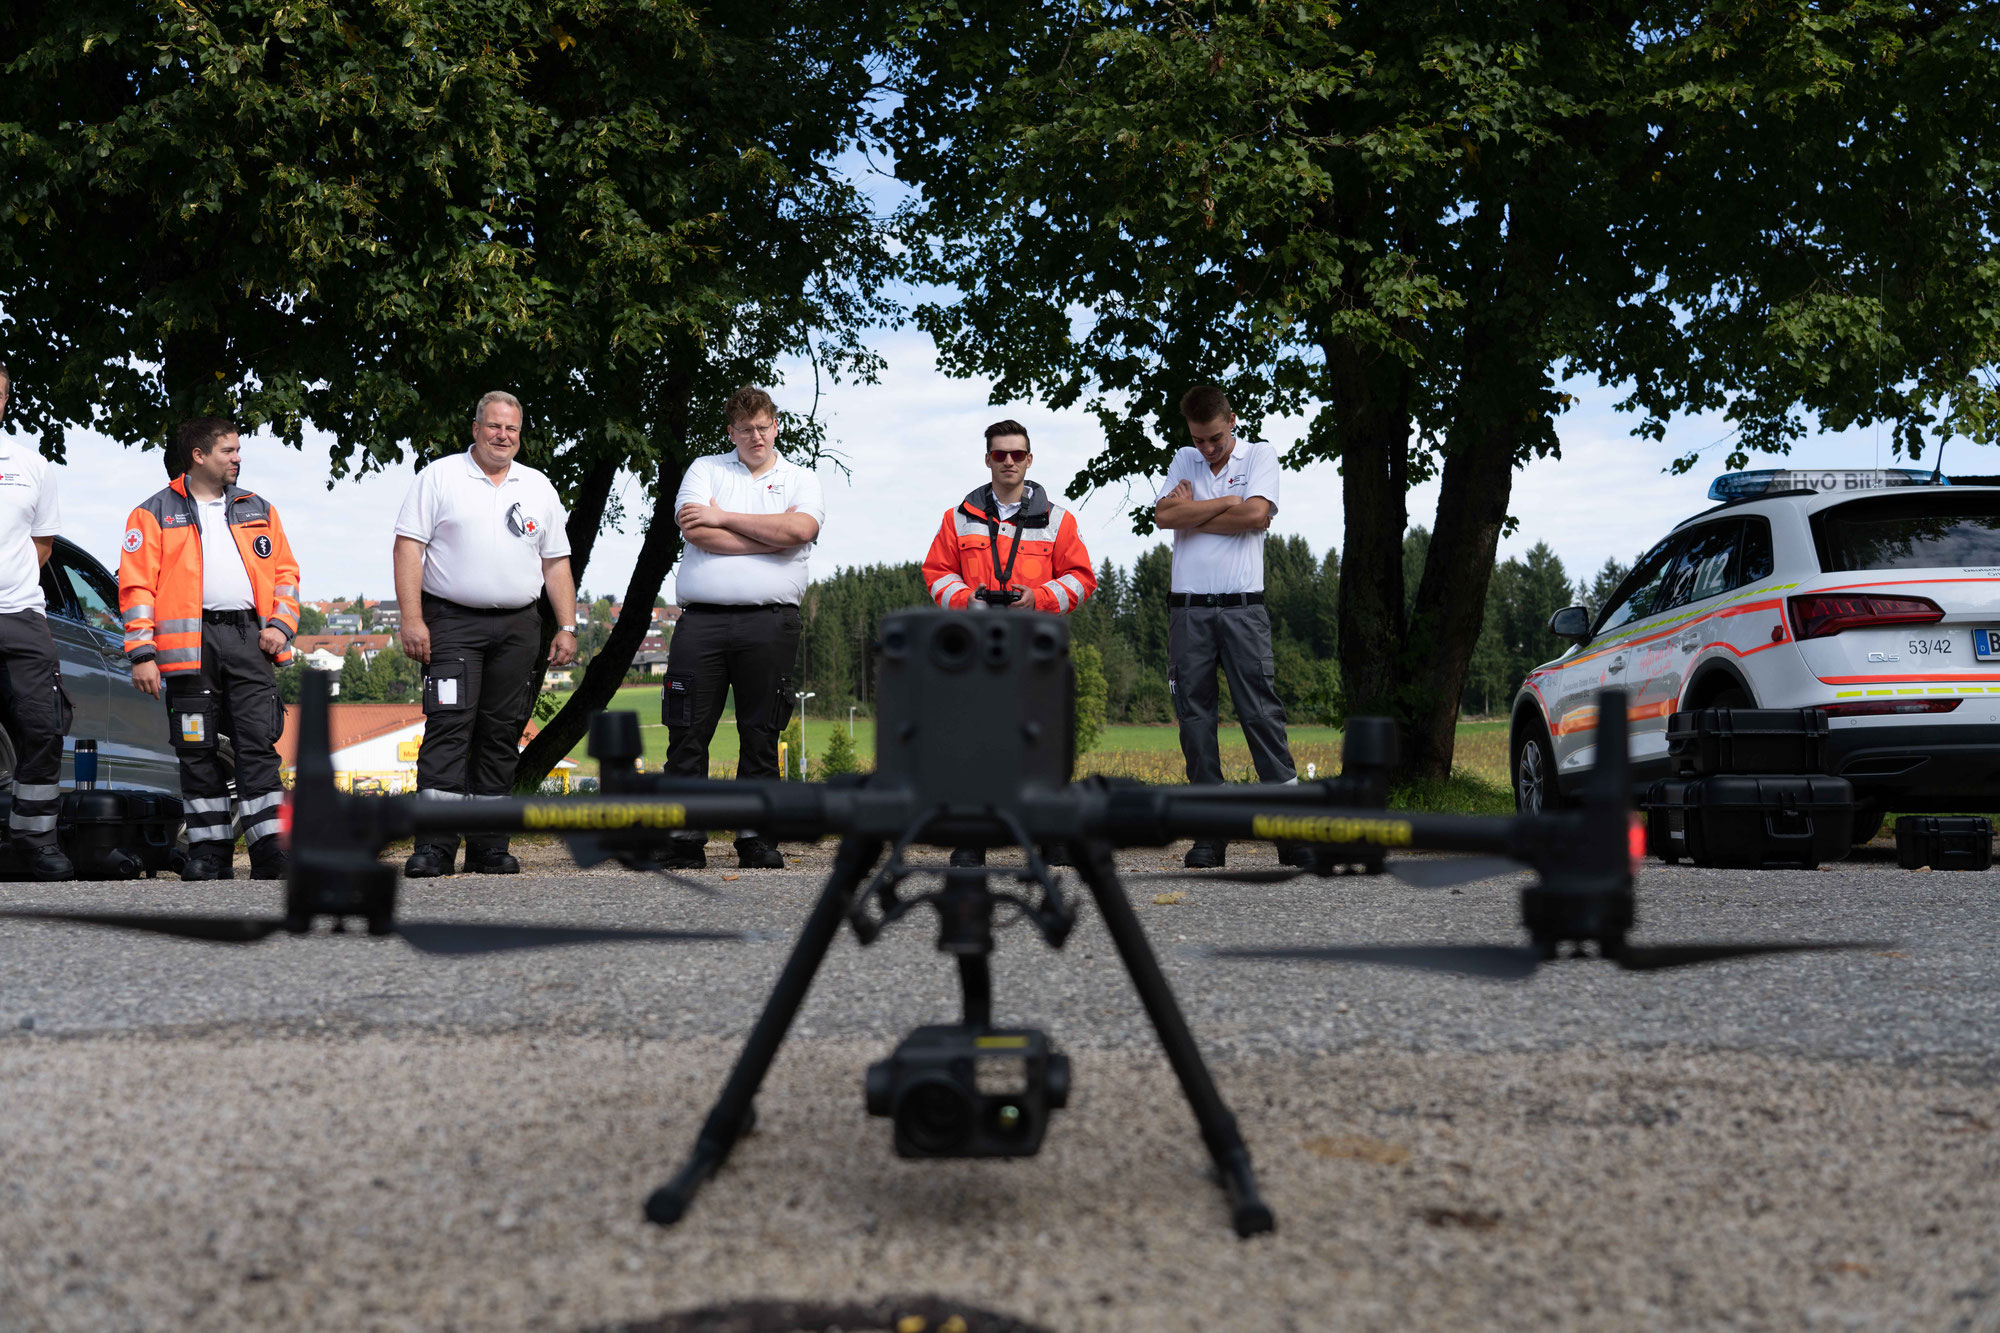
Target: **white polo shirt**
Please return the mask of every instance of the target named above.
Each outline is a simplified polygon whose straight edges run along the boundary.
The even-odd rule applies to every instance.
[[[40,582],[40,561],[31,538],[56,536],[61,529],[56,481],[39,453],[0,436],[0,614],[45,610],[45,601]]]
[[[224,497],[209,501],[196,500],[201,535],[203,584],[202,603],[204,610],[225,611],[253,610],[255,606],[253,591],[240,549],[229,529]]]
[[[567,515],[556,492],[544,474],[516,460],[496,486],[468,452],[434,462],[419,473],[396,521],[396,534],[425,543],[422,591],[471,608],[520,608],[532,603],[544,588],[542,560],[568,556]]]
[[[1175,530],[1170,591],[1200,594],[1226,594],[1264,591],[1264,529],[1231,534],[1208,533],[1181,529]],[[1159,496],[1163,498],[1183,480],[1190,482],[1194,501],[1204,501],[1234,495],[1246,500],[1260,496],[1270,503],[1274,517],[1278,509],[1280,468],[1276,448],[1268,443],[1238,441],[1222,471],[1215,474],[1196,448],[1184,447],[1176,453]]]
[[[676,597],[679,604],[706,603],[729,605],[799,604],[808,582],[810,543],[772,554],[725,555],[708,552],[686,543],[676,578]],[[823,526],[825,513],[820,483],[814,473],[777,455],[772,467],[761,477],[753,477],[734,452],[697,459],[686,470],[675,504],[676,513],[684,505],[711,502],[723,510],[737,513],[776,514],[795,508]]]

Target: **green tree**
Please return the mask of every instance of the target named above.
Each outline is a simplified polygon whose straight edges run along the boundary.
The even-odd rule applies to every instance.
[[[1107,696],[1108,691],[1100,650],[1090,645],[1075,645],[1072,649],[1072,662],[1075,673],[1075,722],[1074,745],[1075,754],[1080,757],[1094,747],[1104,727]]]
[[[526,457],[551,475],[568,504],[572,572],[583,575],[621,470],[637,475],[648,497],[642,547],[616,624],[566,705],[523,756],[520,780],[534,786],[621,682],[680,543],[671,505],[686,461],[720,443],[719,404],[737,384],[772,380],[787,356],[835,378],[874,373],[858,331],[889,309],[876,293],[888,259],[876,218],[836,162],[870,131],[878,58],[891,7],[876,0],[750,0],[715,12],[671,0],[452,0],[360,8],[261,0],[179,4],[154,14],[125,0],[36,1],[0,13],[0,153],[9,163],[8,225],[0,228],[0,353],[14,366],[20,418],[55,458],[71,424],[156,447],[183,415],[221,409],[298,445],[309,422],[333,435],[333,475],[460,451],[477,394],[503,383],[530,405]],[[787,451],[811,460],[822,439],[812,420],[787,416]]]
[[[836,726],[830,736],[818,764],[816,776],[822,778],[857,772],[859,767],[854,746],[844,727]]]
[[[301,605],[297,635],[301,636],[325,634],[326,630],[326,616],[311,605]]]
[[[1822,9],[1747,10],[1730,0],[1673,10],[1340,3],[966,3],[935,12],[911,39],[896,121],[897,172],[921,191],[908,222],[922,274],[951,293],[917,310],[948,371],[991,379],[996,398],[1088,404],[1103,424],[1107,446],[1067,488],[1073,493],[1161,471],[1182,434],[1174,403],[1191,382],[1221,381],[1239,405],[1248,437],[1271,410],[1306,416],[1310,428],[1288,462],[1340,461],[1344,516],[1337,645],[1348,706],[1403,719],[1408,767],[1425,778],[1448,774],[1458,708],[1518,465],[1557,450],[1556,419],[1571,402],[1556,378],[1580,367],[1631,389],[1649,432],[1675,411],[1723,408],[1755,447],[1783,447],[1807,412],[1832,425],[1904,411],[1914,433],[1944,426],[1991,438],[2000,310],[1992,261],[1996,56],[1990,13],[1855,0]],[[1408,487],[1436,478],[1440,497],[1414,599],[1403,580]]]
[[[345,653],[339,675],[339,693],[341,702],[350,704],[375,702],[379,701],[375,691],[375,683],[358,647],[350,645]]]

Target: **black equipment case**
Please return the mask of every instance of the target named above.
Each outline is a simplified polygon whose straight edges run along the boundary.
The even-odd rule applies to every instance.
[[[1907,869],[1926,867],[1938,870],[1960,870],[1983,871],[1991,868],[1993,848],[1992,826],[1987,818],[1976,816],[1901,816],[1896,821],[1896,841],[1899,865]]]
[[[179,798],[139,790],[99,788],[62,793],[58,815],[58,836],[61,847],[74,864],[78,879],[128,879],[172,869],[185,812]]]
[[[1722,774],[1693,779],[1667,779],[1651,785],[1645,802],[1648,852],[1669,863],[1685,858],[1698,866],[1725,868],[1816,868],[1821,862],[1843,859],[1850,851],[1855,806],[1851,784],[1844,779],[1820,775],[1750,775]]]
[[[1745,709],[1713,708],[1672,713],[1668,728],[1669,751],[1675,772],[1683,777],[1718,774],[1817,774],[1826,772],[1830,729],[1827,712],[1817,709]]]

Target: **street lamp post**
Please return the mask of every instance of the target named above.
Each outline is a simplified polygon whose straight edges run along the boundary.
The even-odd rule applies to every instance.
[[[849,714],[849,732],[850,742],[854,737],[854,716],[857,709],[858,705],[850,705]]]
[[[816,692],[796,691],[794,697],[798,700],[801,732],[799,760],[801,781],[806,780],[807,772],[807,757],[804,736],[804,723],[806,719],[805,702],[816,696]]]

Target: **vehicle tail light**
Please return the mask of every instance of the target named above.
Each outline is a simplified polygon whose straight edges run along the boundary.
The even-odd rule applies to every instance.
[[[1943,619],[1944,612],[1936,603],[1921,597],[1833,594],[1807,594],[1790,597],[1788,604],[1794,635],[1799,640],[1830,636],[1852,629],[1935,623]]]
[[[1829,717],[1948,713],[1954,711],[1963,700],[1954,698],[1938,699],[1883,699],[1861,702],[1818,705]]]

